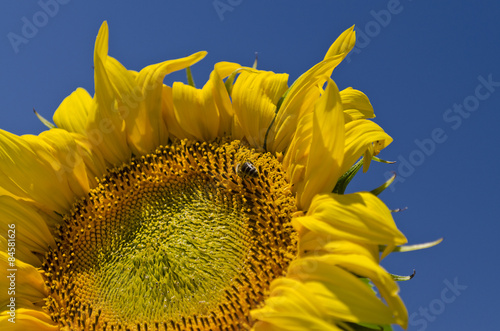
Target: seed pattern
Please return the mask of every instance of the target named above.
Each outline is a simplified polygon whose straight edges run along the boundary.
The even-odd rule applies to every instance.
[[[288,265],[296,253],[296,235],[290,223],[292,214],[296,212],[295,203],[280,162],[269,153],[257,153],[238,141],[194,142],[183,140],[158,149],[153,153],[132,159],[128,164],[111,170],[86,197],[76,203],[56,232],[56,247],[48,252],[42,269],[49,295],[46,301],[46,308],[55,322],[72,330],[233,330],[250,329],[253,324],[249,311],[262,305],[272,280],[285,274]],[[252,156],[252,164],[259,170],[256,176],[243,178],[235,172],[235,163],[244,156]]]

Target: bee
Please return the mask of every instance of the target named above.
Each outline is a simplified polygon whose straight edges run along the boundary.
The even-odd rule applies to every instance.
[[[253,165],[250,161],[246,161],[242,163],[238,163],[235,168],[236,174],[242,178],[248,178],[246,177],[254,178],[258,177],[259,173],[257,169],[254,164]]]

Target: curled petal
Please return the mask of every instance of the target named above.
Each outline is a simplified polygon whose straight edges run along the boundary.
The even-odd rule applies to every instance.
[[[263,148],[265,144],[266,135],[275,115],[276,110],[276,106],[281,96],[287,88],[288,74],[276,74],[271,72],[251,70],[253,71],[242,70],[233,88],[232,95],[234,111],[243,130],[246,139],[254,148]]]
[[[340,95],[342,103],[344,109],[345,123],[355,120],[362,119],[374,118],[375,116],[373,108],[367,96],[362,92],[350,87],[340,91]]]
[[[407,242],[406,238],[397,228],[395,224],[390,211],[381,200],[371,193],[367,192],[362,192],[345,195],[329,194],[317,195],[313,200],[306,216],[295,218],[293,224],[299,232],[304,228],[319,234],[328,234],[336,238],[355,241],[363,243],[381,245],[401,245]]]
[[[92,98],[84,88],[78,88],[67,97],[66,97],[54,113],[53,120],[57,126],[71,132],[75,132],[85,134],[86,130],[86,125],[88,116],[88,112],[92,103]]]
[[[172,93],[175,118],[179,125],[190,135],[199,140],[205,141],[214,139],[218,134],[222,123],[224,130],[229,130],[230,126],[230,117],[231,110],[229,101],[229,97],[225,91],[222,81],[215,70],[213,71],[209,80],[202,89],[197,89],[191,86],[179,82],[175,82],[172,88]],[[213,93],[217,91],[221,93]]]
[[[133,89],[125,91],[120,95],[120,99],[124,100],[121,104],[120,113],[126,112],[126,125],[129,144],[133,149],[136,154],[144,154],[154,150],[157,146],[167,144],[169,134],[165,123],[162,119],[163,114],[162,111],[163,81],[165,76],[175,71],[181,70],[191,66],[205,57],[207,52],[198,52],[189,56],[177,59],[171,60],[148,66],[141,70],[136,76]]]
[[[348,122],[345,127],[345,141],[344,162],[340,173],[345,173],[356,161],[361,156],[365,153],[365,157],[363,165],[363,171],[366,172],[370,164],[372,156],[376,155],[384,148],[390,144],[393,140],[380,126],[369,120],[365,120],[364,119]]]

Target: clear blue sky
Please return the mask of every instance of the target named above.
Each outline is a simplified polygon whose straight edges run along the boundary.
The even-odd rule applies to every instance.
[[[356,23],[359,38],[356,50],[334,73],[333,78],[341,88],[352,86],[363,91],[369,96],[377,114],[376,121],[396,140],[380,156],[386,159],[399,161],[394,165],[373,164],[368,174],[358,175],[350,190],[372,189],[385,181],[386,171],[398,171],[400,181],[380,196],[391,209],[409,207],[394,217],[412,244],[445,237],[441,246],[424,251],[392,255],[382,262],[388,270],[397,274],[417,273],[415,279],[399,285],[410,315],[410,330],[492,330],[497,323],[499,291],[495,279],[500,273],[498,243],[500,233],[498,151],[500,112],[500,3],[496,1],[407,0],[361,1],[265,1],[261,0],[181,1],[114,1],[43,0],[39,1],[4,1],[0,8],[0,127],[17,134],[38,133],[45,129],[32,113],[33,108],[49,119],[63,98],[80,86],[93,93],[93,45],[102,20],[108,20],[110,28],[110,53],[128,68],[137,70],[152,63],[187,55],[199,50],[208,50],[208,56],[193,68],[195,80],[202,87],[216,62],[224,60],[252,65],[255,51],[259,53],[259,69],[290,73],[290,82],[321,59],[330,45],[343,30]],[[25,38],[24,43],[13,45],[8,38],[15,35]],[[38,23],[37,31],[22,26]]]

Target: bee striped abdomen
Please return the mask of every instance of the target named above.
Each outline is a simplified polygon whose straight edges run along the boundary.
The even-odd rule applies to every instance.
[[[238,163],[235,168],[237,175],[241,177],[241,178],[252,177],[250,178],[255,178],[259,176],[259,173],[257,169],[251,162],[247,161],[246,161],[242,163]]]

